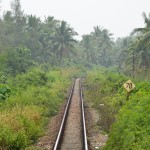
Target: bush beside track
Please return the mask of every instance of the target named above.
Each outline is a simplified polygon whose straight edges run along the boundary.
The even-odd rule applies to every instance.
[[[150,101],[149,99],[150,95],[149,91],[150,89],[150,81],[141,81],[137,79],[132,79],[136,86],[136,88],[132,91],[130,95],[129,100],[127,100],[127,93],[122,85],[130,78],[119,74],[112,71],[108,71],[104,69],[97,69],[90,71],[85,81],[86,92],[85,93],[86,99],[91,103],[94,108],[98,110],[100,117],[98,124],[99,128],[105,132],[109,134],[108,140],[106,146],[102,149],[107,150],[125,150],[129,149],[134,150],[148,150],[150,147],[149,141],[150,139],[150,129],[149,125],[150,121],[150,116],[149,118],[150,111],[149,107]]]

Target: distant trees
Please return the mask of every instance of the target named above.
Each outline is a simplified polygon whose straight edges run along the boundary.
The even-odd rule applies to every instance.
[[[47,65],[59,65],[63,62],[61,61],[69,58],[71,54],[75,53],[75,45],[77,42],[74,38],[74,36],[78,34],[64,21],[60,21],[51,16],[45,17],[45,19],[43,22],[37,17],[33,15],[25,15],[22,9],[21,10],[21,5],[20,0],[13,0],[11,3],[11,11],[5,11],[3,17],[0,21],[0,55],[5,55],[10,54],[14,57],[14,61],[12,60],[10,56],[9,56],[5,62],[7,61],[8,66],[11,66],[12,70],[14,71],[13,74],[17,73],[14,68],[17,68],[15,62],[15,60],[17,64],[18,57],[16,60],[16,56],[18,56],[18,51],[14,50],[18,47],[22,47],[24,50],[25,46],[30,52],[30,58],[37,64],[41,64],[43,63]],[[25,65],[22,65],[22,70],[18,71],[19,72],[25,71],[26,69]],[[28,63],[26,61],[27,65],[28,67]]]
[[[67,22],[58,20],[51,16],[45,17],[45,20],[43,22],[39,17],[32,15],[25,15],[21,7],[20,0],[13,0],[11,4],[11,10],[3,13],[3,16],[0,21],[0,55],[6,55],[12,51],[12,52],[17,54],[17,51],[13,51],[18,47],[20,47],[29,49],[32,62],[37,65],[42,64],[50,66],[82,64],[83,65],[90,67],[94,65],[100,65],[106,67],[117,65],[120,72],[126,73],[130,75],[133,72],[134,68],[139,71],[144,71],[145,73],[149,70],[150,62],[150,53],[149,49],[150,45],[150,14],[147,16],[144,12],[143,14],[144,21],[146,26],[142,28],[136,28],[133,32],[133,34],[128,37],[120,38],[115,41],[113,40],[112,35],[108,30],[100,26],[95,26],[90,34],[83,35],[81,41],[77,41],[74,37],[78,34],[74,30]],[[0,62],[3,62],[4,58],[0,57]],[[5,65],[1,65],[0,69],[4,68]],[[26,66],[22,71],[27,69]]]
[[[100,58],[100,64],[104,66],[109,66],[110,64],[110,62],[109,62],[111,58],[109,55],[111,54],[111,52],[113,45],[113,41],[111,36],[114,34],[110,33],[109,32],[107,29],[100,28],[99,26],[95,27],[94,26],[94,30],[93,35],[98,45],[99,50],[98,50]]]
[[[14,49],[20,45],[29,49],[31,56],[32,60],[37,64],[47,64],[52,66],[57,65],[62,65],[66,63],[74,64],[78,64],[80,63],[84,65],[88,64],[89,65],[97,65],[110,66],[114,63],[113,48],[113,39],[111,38],[112,34],[106,29],[102,28],[98,26],[93,28],[95,30],[88,35],[83,35],[83,39],[79,42],[74,38],[77,34],[71,26],[64,21],[57,20],[53,17],[50,16],[46,17],[44,21],[42,21],[37,17],[33,15],[25,15],[21,7],[20,0],[13,0],[11,4],[11,11],[5,12],[1,21],[0,22],[0,35],[1,39],[0,44],[0,50],[7,53],[10,49]]]
[[[24,41],[26,37],[23,36],[25,35],[24,32],[25,29],[24,28],[26,24],[26,18],[23,12],[23,10],[21,10],[21,7],[20,0],[13,0],[11,4],[11,11],[13,19],[14,33],[15,42],[15,46],[19,45],[20,44],[24,44]]]
[[[93,40],[91,35],[83,35],[82,38],[81,44],[83,48],[83,51],[85,58],[89,63],[94,64],[95,63],[95,59],[96,55],[94,49],[93,43],[92,42]]]
[[[118,67],[118,71],[121,73],[126,73],[127,71],[128,75],[131,74],[132,68],[132,62],[131,64],[133,57],[133,51],[132,47],[129,47],[132,45],[133,41],[133,37],[129,36],[130,37],[119,38],[116,40],[115,45],[114,51],[115,55],[115,61],[116,59],[115,65],[119,66]]]
[[[25,44],[31,51],[31,55],[34,60],[37,60],[37,58],[40,52],[42,45],[39,39],[40,39],[40,28],[41,22],[40,18],[37,17],[32,15],[28,15],[26,18],[26,24],[25,28],[26,34],[26,39]]]
[[[140,73],[141,73],[146,75],[147,74],[149,69],[150,69],[150,13],[148,17],[145,13],[143,13],[144,23],[145,23],[145,27],[141,28],[135,28],[132,33],[131,36],[125,39],[121,39],[127,44],[122,50],[122,51],[119,56],[120,64],[123,64],[124,64],[124,69],[122,65],[122,69],[126,72],[128,72],[129,75],[133,75],[134,77],[135,72],[139,74]],[[124,41],[125,40],[127,41]]]
[[[96,27],[94,27],[94,32],[91,32],[90,35],[84,35],[82,40],[81,41],[81,45],[83,48],[83,52],[86,56],[87,61],[93,64],[98,64],[104,66],[111,66],[113,61],[113,55],[112,51],[113,49],[113,45],[114,43],[112,37],[111,39],[112,34],[106,29],[102,28],[98,26]]]
[[[51,47],[53,51],[53,52],[56,56],[59,61],[60,65],[62,62],[63,57],[67,57],[69,58],[70,53],[74,53],[74,43],[78,42],[72,37],[78,34],[73,30],[73,29],[69,27],[65,21],[62,21],[56,28],[55,32],[54,33],[51,37]]]
[[[20,46],[18,47],[17,47],[13,49],[11,49],[7,52],[5,61],[7,69],[7,72],[11,73],[12,75],[16,75],[18,73],[25,73],[27,70],[33,63],[31,59],[31,51],[25,47],[21,46]]]
[[[143,15],[145,26],[144,28],[138,28],[134,29],[132,34],[137,34],[137,38],[136,43],[137,43],[134,48],[136,49],[136,53],[138,54],[138,57],[139,61],[138,62],[140,69],[142,66],[145,71],[149,68],[150,64],[150,12],[148,17],[145,12],[144,14],[143,12]]]
[[[55,65],[57,62],[56,57],[53,53],[52,55],[51,42],[51,38],[50,38],[55,31],[55,29],[58,23],[58,21],[53,18],[55,17],[47,16],[49,17],[45,18],[44,23],[41,23],[39,32],[40,36],[39,40],[41,44],[42,47],[41,48],[40,56],[42,56],[38,58],[42,58],[41,60],[42,62],[47,64],[48,63],[53,64],[51,65]]]

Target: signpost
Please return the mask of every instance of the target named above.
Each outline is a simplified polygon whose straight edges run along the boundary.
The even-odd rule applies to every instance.
[[[127,101],[129,98],[130,93],[135,87],[134,83],[130,80],[126,81],[123,85],[123,86],[127,91]]]

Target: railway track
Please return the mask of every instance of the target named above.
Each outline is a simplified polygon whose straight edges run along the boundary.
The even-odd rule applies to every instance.
[[[88,150],[87,140],[86,131],[85,120],[84,113],[83,100],[82,96],[83,97],[82,91],[81,80],[79,77],[78,79],[76,79],[72,88],[70,94],[66,107],[62,121],[59,131],[53,150]]]

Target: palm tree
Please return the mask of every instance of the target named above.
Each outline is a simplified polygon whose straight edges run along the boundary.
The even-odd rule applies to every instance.
[[[41,56],[43,56],[42,61],[47,64],[47,63],[54,64],[52,65],[56,64],[55,61],[56,63],[56,59],[53,53],[52,52],[51,44],[52,40],[53,39],[51,39],[54,34],[55,30],[58,25],[59,22],[58,21],[54,19],[54,17],[49,16],[45,18],[44,23],[40,24],[40,31],[39,29],[40,33],[39,31],[40,36],[39,40],[41,44]]]
[[[86,58],[87,62],[94,63],[96,63],[96,56],[94,50],[94,48],[92,44],[93,39],[91,38],[94,38],[90,35],[83,35],[82,38],[83,38],[81,42],[81,44],[83,48],[84,53],[86,56]]]
[[[39,31],[41,22],[40,18],[35,17],[37,16],[30,15],[28,16],[27,17],[27,22],[26,26],[27,36],[28,34],[26,43],[28,46],[28,47],[31,51],[32,57],[34,58],[38,57],[36,56],[39,55],[39,51],[41,46],[41,44],[39,40],[40,36]]]
[[[143,12],[143,15],[142,13],[145,25],[145,27],[143,28],[135,28],[132,32],[132,34],[138,33],[139,34],[144,34],[150,31],[150,12],[147,18],[147,16],[145,12]]]
[[[56,28],[55,32],[54,33],[51,37],[51,47],[53,52],[56,56],[60,64],[61,64],[63,57],[69,57],[70,53],[74,53],[74,45],[77,41],[72,37],[76,35],[77,35],[77,31],[76,33],[72,28],[69,27],[65,21],[62,21]]]
[[[131,70],[131,68],[133,65],[131,61],[133,60],[133,54],[135,50],[134,45],[132,45],[136,42],[133,43],[133,38],[132,36],[128,36],[130,37],[118,38],[118,39],[115,43],[115,55],[116,63],[118,67],[119,70],[117,71],[121,72],[125,73],[125,74],[130,72],[130,74],[132,73]]]
[[[149,51],[150,43],[150,12],[147,18],[146,12],[145,14],[144,12],[143,15],[145,26],[144,28],[137,28],[133,30],[132,34],[135,34],[136,32],[137,36],[136,53],[138,54],[139,62],[138,61],[139,67],[145,68],[143,69],[146,71],[150,64],[150,49]]]
[[[11,3],[11,10],[14,21],[14,25],[15,41],[15,46],[22,45],[24,44],[25,39],[26,39],[24,30],[26,23],[26,16],[24,14],[23,10],[21,9],[21,5],[20,0],[13,0]]]
[[[108,56],[108,52],[110,55],[110,51],[112,48],[113,42],[111,36],[114,34],[108,33],[110,32],[106,29],[100,28],[102,27],[96,26],[98,27],[94,27],[94,32],[92,33],[96,42],[97,42],[99,48],[100,64],[103,64],[101,65],[107,66],[108,64],[107,65],[108,60],[110,57]]]
[[[130,42],[125,46],[126,44],[126,40],[128,41],[128,39],[124,40],[126,39],[122,39],[125,43],[125,44],[122,48],[120,47],[122,50],[118,58],[118,64],[120,69],[123,70],[124,70],[124,67],[127,73],[128,71],[128,75],[132,75],[131,74],[134,76],[135,69],[137,71],[141,70],[141,71],[145,70],[145,74],[150,64],[150,53],[149,49],[150,45],[150,13],[148,17],[147,16],[144,12],[143,15],[144,21],[145,23],[145,27],[141,28],[135,28],[131,34],[135,36],[130,36],[129,39]]]

